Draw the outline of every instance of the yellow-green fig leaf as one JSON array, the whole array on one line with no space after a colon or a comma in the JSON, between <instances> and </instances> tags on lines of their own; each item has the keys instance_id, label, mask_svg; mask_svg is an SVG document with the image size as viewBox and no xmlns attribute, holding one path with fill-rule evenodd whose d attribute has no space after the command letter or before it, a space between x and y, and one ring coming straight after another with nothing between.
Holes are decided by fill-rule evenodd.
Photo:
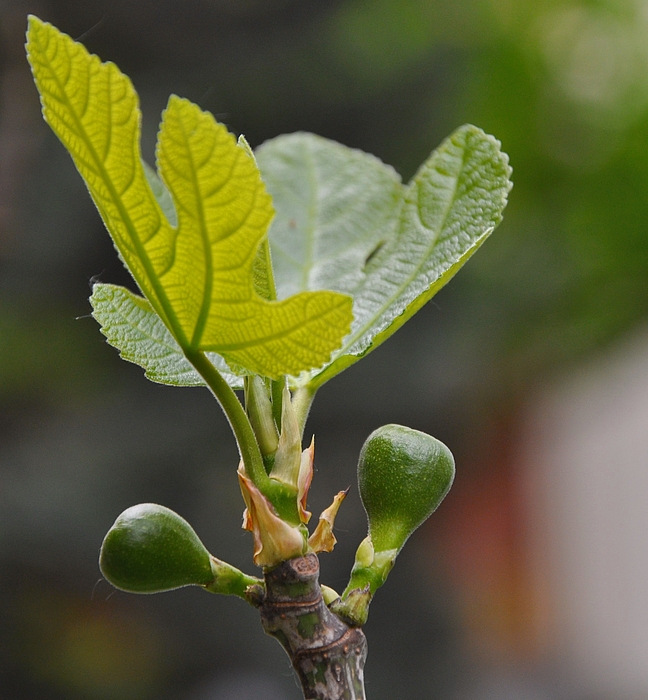
<instances>
[{"instance_id":1,"label":"yellow-green fig leaf","mask_svg":"<svg viewBox=\"0 0 648 700\"><path fill-rule=\"evenodd\" d=\"M150 185L156 179L144 169L140 152L140 114L138 97L129 79L112 63L103 63L71 38L33 16L29 20L27 50L37 88L40 92L44 117L71 154L123 260L153 308L183 350L216 352L230 364L273 379L323 366L348 332L352 319L351 297L330 291L306 291L276 302L259 294L271 289L266 234L275 211L248 145L236 139L208 113L188 101L172 95L164 113L156 152L160 178L171 196L177 223L169 219ZM259 251L266 250L267 263L259 263Z\"/></svg>"}]
</instances>

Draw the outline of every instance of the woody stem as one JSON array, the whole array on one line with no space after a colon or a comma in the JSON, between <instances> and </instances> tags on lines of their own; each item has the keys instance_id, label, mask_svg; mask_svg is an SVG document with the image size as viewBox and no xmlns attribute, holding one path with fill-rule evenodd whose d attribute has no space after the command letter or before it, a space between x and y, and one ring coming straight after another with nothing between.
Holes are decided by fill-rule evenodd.
<instances>
[{"instance_id":1,"label":"woody stem","mask_svg":"<svg viewBox=\"0 0 648 700\"><path fill-rule=\"evenodd\" d=\"M277 638L288 654L301 683L305 700L365 700L363 673L367 650L366 639L361 629L349 626L328 609L323 600L319 583L319 563L316 554L307 554L284 562L265 575L266 593L260 608L261 620L266 633Z\"/></svg>"}]
</instances>

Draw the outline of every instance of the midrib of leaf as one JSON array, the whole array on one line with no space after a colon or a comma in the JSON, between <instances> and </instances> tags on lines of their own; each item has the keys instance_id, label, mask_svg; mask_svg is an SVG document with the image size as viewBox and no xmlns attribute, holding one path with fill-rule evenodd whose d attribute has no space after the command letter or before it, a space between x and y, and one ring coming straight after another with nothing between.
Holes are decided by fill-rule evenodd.
<instances>
[{"instance_id":1,"label":"midrib of leaf","mask_svg":"<svg viewBox=\"0 0 648 700\"><path fill-rule=\"evenodd\" d=\"M378 311L373 313L370 319L351 335L347 339L336 355L341 356L361 338L384 313L418 275L419 272L426 262L437 243L441 234L445 227L448 216L456 201L458 187L459 177L456 176L454 184L452 195L443 215L438 235L434 237L426 249L426 253L421 259L420 263L398 288L383 304ZM421 227L427 231L432 231L423 224L422 218L420 212L420 197L417 196L416 211ZM465 156L466 150L464 147L462 155L462 170L465 163Z\"/></svg>"},{"instance_id":2,"label":"midrib of leaf","mask_svg":"<svg viewBox=\"0 0 648 700\"><path fill-rule=\"evenodd\" d=\"M113 203L120 213L121 217L125 224L138 255L147 273L149 282L154 289L159 304L170 325L174 328L174 332L179 335L186 344L186 337L180 326L176 315L157 279L156 275L145 249L137 235L137 231L114 186L104 166L104 162L100 157L89 138L80 118L69 99L66 90L66 85L60 80L58 75L48 65L48 69L64 98L64 102L73 118L77 127L77 131L91 154L104 184L110 193ZM106 149L106 159L109 153L112 136L113 124L111 118L109 136ZM109 95L112 94L111 85L111 73L108 72L108 87ZM90 98L90 90L88 90L88 96L85 106L86 111ZM126 193L132 185L132 180L123 192ZM160 231L160 223L157 228L151 239ZM160 211L161 216L165 215ZM133 170L133 179L135 174Z\"/></svg>"},{"instance_id":3,"label":"midrib of leaf","mask_svg":"<svg viewBox=\"0 0 648 700\"><path fill-rule=\"evenodd\" d=\"M196 168L190 143L185 130L184 125L181 121L183 135L187 153L191 163L191 173L198 210L200 231L205 257L205 283L201 307L192 338L191 345L193 349L197 348L201 339L209 316L213 279L213 257L204 212L203 200L198 181Z\"/></svg>"},{"instance_id":4,"label":"midrib of leaf","mask_svg":"<svg viewBox=\"0 0 648 700\"><path fill-rule=\"evenodd\" d=\"M257 251L257 256L262 255L266 271L268 288L267 290L268 296L267 301L273 301L277 299L277 294L273 271L269 241L267 235L266 235L261 243L259 248Z\"/></svg>"}]
</instances>

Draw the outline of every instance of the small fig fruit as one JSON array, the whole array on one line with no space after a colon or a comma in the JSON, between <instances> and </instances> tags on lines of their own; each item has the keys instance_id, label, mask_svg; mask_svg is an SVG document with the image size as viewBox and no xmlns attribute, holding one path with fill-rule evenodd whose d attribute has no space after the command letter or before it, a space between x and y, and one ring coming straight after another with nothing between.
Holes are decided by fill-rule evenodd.
<instances>
[{"instance_id":1,"label":"small fig fruit","mask_svg":"<svg viewBox=\"0 0 648 700\"><path fill-rule=\"evenodd\" d=\"M103 575L115 588L136 593L151 593L169 590L188 585L208 586L214 579L210 555L188 522L168 508L154 504L139 504L124 511L117 519L107 534L102 544L99 563Z\"/></svg>"},{"instance_id":2,"label":"small fig fruit","mask_svg":"<svg viewBox=\"0 0 648 700\"><path fill-rule=\"evenodd\" d=\"M369 532L375 551L400 550L410 536L437 508L451 487L455 471L454 459L449 449L440 441L422 432L399 425L389 424L377 429L368 438L362 448L359 459L358 474L360 494L369 520Z\"/></svg>"},{"instance_id":3,"label":"small fig fruit","mask_svg":"<svg viewBox=\"0 0 648 700\"><path fill-rule=\"evenodd\" d=\"M384 584L401 549L409 537L437 508L451 487L454 477L454 460L450 451L443 443L424 433L400 425L390 424L377 429L367 439L361 450L358 467L359 491L368 517L369 534L358 547L349 582L341 597L331 602L330 608L351 626L360 627L366 623L370 603L376 590Z\"/></svg>"}]
</instances>

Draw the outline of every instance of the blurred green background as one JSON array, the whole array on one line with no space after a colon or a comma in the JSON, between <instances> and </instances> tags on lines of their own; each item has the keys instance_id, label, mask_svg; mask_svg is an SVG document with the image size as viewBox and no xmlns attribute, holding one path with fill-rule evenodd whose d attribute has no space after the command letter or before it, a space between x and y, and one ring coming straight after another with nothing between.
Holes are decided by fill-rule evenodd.
<instances>
[{"instance_id":1,"label":"blurred green background","mask_svg":"<svg viewBox=\"0 0 648 700\"><path fill-rule=\"evenodd\" d=\"M213 700L258 698L296 700L299 696L287 661L277 643L263 636L252 608L190 589L150 598L114 593L99 577L96 559L101 538L121 510L140 501L162 502L190 520L213 553L251 571L249 538L239 529L242 506L235 478L236 450L220 411L205 391L154 386L103 342L87 301L91 279L130 285L72 162L43 121L22 48L28 12L49 21L131 76L142 100L145 156L150 163L160 113L170 92L189 97L255 146L281 133L305 129L375 154L408 179L438 143L461 123L472 122L500 139L512 162L515 183L502 226L460 275L387 344L322 390L308 426L318 440L313 510L326 506L335 491L354 483L357 454L366 435L381 423L398 422L432 433L452 446L460 474L446 504L406 549L383 592L375 600L369 625L368 694L371 700L489 698L484 689L497 668L514 680L491 697L580 699L584 697L533 625L534 606L513 574L488 620L466 608L461 576L480 573L456 566L452 524L465 522L489 493L507 516L505 568L517 569L516 511L506 453L519 402L545 378L581 362L648 316L648 10L641 0L121 0L0 0L0 700ZM323 556L324 582L343 588L365 523L359 499L353 494L340 512L337 553Z\"/></svg>"}]
</instances>

